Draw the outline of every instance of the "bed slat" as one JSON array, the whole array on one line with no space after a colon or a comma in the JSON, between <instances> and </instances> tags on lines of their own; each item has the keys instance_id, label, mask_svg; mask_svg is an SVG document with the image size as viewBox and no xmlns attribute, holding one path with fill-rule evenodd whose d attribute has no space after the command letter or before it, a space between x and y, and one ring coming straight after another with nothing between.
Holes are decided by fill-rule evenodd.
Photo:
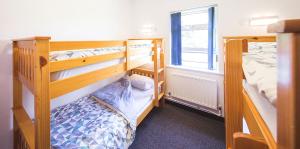
<instances>
[{"instance_id":1,"label":"bed slat","mask_svg":"<svg viewBox=\"0 0 300 149\"><path fill-rule=\"evenodd\" d=\"M125 52L120 52L116 53L106 54L104 55L94 56L82 58L71 59L67 60L51 62L50 65L50 72L53 72L65 70L82 66L90 65L93 64L106 61L115 59L122 58L125 56Z\"/></svg>"},{"instance_id":2,"label":"bed slat","mask_svg":"<svg viewBox=\"0 0 300 149\"><path fill-rule=\"evenodd\" d=\"M276 143L274 138L268 127L259 113L254 104L249 97L245 90L243 90L243 112L247 123L249 127L250 132L254 135L265 139L266 142L270 149L275 149L276 147Z\"/></svg>"},{"instance_id":3,"label":"bed slat","mask_svg":"<svg viewBox=\"0 0 300 149\"><path fill-rule=\"evenodd\" d=\"M19 137L24 137L25 140L30 149L34 149L35 145L35 138L34 136L35 132L34 125L24 109L21 106L20 108L14 109L13 108L14 117L17 123L18 127L19 128L22 135L22 136Z\"/></svg>"},{"instance_id":4,"label":"bed slat","mask_svg":"<svg viewBox=\"0 0 300 149\"><path fill-rule=\"evenodd\" d=\"M74 76L75 77L70 77L66 79L60 80L55 81L50 83L50 92L51 97L50 98L52 99L59 96L63 95L70 92L81 88L93 83L110 77L114 74L116 75L121 73L124 72L125 72L125 67L126 69L125 63L121 63L123 64L119 64L102 69L94 71L80 75Z\"/></svg>"},{"instance_id":5,"label":"bed slat","mask_svg":"<svg viewBox=\"0 0 300 149\"><path fill-rule=\"evenodd\" d=\"M126 46L126 41L58 41L56 42L50 42L50 51L59 51L68 50L81 49L98 48L111 47L122 46Z\"/></svg>"}]
</instances>

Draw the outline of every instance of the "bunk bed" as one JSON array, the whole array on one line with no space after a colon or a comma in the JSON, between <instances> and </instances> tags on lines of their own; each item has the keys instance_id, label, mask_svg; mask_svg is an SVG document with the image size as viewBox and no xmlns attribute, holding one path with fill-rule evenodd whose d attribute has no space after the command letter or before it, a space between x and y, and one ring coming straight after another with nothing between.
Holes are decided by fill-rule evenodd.
<instances>
[{"instance_id":1,"label":"bunk bed","mask_svg":"<svg viewBox=\"0 0 300 149\"><path fill-rule=\"evenodd\" d=\"M299 108L295 108L300 106L300 98L299 94L300 86L299 78L300 66L300 60L296 57L300 56L300 20L286 20L269 26L268 31L272 33L278 33L277 37L275 36L248 36L224 37L225 69L225 79L224 83L225 89L225 116L226 138L226 148L246 149L249 148L268 148L272 149L277 148L300 148L299 141L295 141L299 138L300 128ZM243 118L249 130L249 133L243 132ZM250 72L257 76L256 81L250 79L248 72ZM269 85L268 91L262 91L259 87ZM267 63L272 64L273 66L262 67ZM259 57L259 63L255 57ZM250 62L252 66L248 67ZM264 82L260 80L269 80Z\"/></svg>"},{"instance_id":2,"label":"bunk bed","mask_svg":"<svg viewBox=\"0 0 300 149\"><path fill-rule=\"evenodd\" d=\"M82 117L79 116L91 114L84 118L95 118L93 121L101 124L95 124L103 129L93 128L95 134L99 131L103 134L110 134L107 136L93 136L99 138L102 143L108 140L107 148L112 140L123 147L127 147L133 142L135 128L155 106L158 107L163 99L165 85L164 80L164 60L163 39L159 38L147 39L132 39L124 41L50 41L50 37L32 37L34 38L18 39L13 41L13 100L14 148L27 149L39 148L43 149L50 148L61 148L58 146L52 146L52 143L61 145L58 138L78 142L60 133L61 130L68 131L71 126L67 128L55 127L60 121L64 121L64 125L72 125L71 121L80 121ZM127 73L128 75L137 74L152 78L154 83L154 89L150 91L149 96L153 98L143 103L143 107L136 112L136 117L132 123L120 112L106 103L100 104L100 100L91 95L84 97L70 104L65 105L50 111L50 102L55 98L102 80L122 73ZM34 120L30 119L22 103L22 89L24 85L34 96ZM138 94L145 94L144 92L136 91L134 97L139 98ZM117 135L107 139L102 139L112 134ZM85 140L89 145L98 143ZM92 113L89 109L95 109ZM87 128L92 130L91 125ZM81 130L85 128L79 128L76 130ZM57 138L53 140L52 135ZM73 147L71 146L61 146L62 147ZM85 124L90 122L81 122Z\"/></svg>"}]
</instances>

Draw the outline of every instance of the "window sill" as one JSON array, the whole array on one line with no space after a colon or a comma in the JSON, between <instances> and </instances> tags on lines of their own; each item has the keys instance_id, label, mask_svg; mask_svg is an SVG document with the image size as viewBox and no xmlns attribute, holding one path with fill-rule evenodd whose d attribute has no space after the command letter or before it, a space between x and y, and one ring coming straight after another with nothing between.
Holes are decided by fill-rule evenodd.
<instances>
[{"instance_id":1,"label":"window sill","mask_svg":"<svg viewBox=\"0 0 300 149\"><path fill-rule=\"evenodd\" d=\"M168 65L167 68L180 69L180 70L191 71L197 72L210 74L217 75L222 75L222 76L225 74L218 72L220 71L214 70L207 70L203 69L189 68L182 66Z\"/></svg>"}]
</instances>

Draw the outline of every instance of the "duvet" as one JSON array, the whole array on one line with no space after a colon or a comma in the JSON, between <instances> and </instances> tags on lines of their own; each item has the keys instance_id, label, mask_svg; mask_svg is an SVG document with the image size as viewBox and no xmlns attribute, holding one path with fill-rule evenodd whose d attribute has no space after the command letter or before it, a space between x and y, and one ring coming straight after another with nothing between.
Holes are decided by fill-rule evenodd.
<instances>
[{"instance_id":1,"label":"duvet","mask_svg":"<svg viewBox=\"0 0 300 149\"><path fill-rule=\"evenodd\" d=\"M99 102L91 96L87 96L71 103L57 108L51 111L51 142L52 148L57 149L61 149L65 148L72 149L82 148L80 149L90 148L94 149L111 148L128 148L134 140L135 134L135 126L130 123L118 110L107 104Z\"/></svg>"}]
</instances>

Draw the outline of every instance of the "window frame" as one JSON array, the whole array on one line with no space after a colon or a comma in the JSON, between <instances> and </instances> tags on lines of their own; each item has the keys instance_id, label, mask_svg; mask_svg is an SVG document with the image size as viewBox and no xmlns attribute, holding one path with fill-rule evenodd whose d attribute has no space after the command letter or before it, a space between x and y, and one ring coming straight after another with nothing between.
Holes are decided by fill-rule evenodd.
<instances>
[{"instance_id":1,"label":"window frame","mask_svg":"<svg viewBox=\"0 0 300 149\"><path fill-rule=\"evenodd\" d=\"M186 10L176 11L182 13L183 17L184 15L188 15L187 12L192 11L194 10L199 12L204 11L208 13L208 16L209 14L209 9L211 8L215 9L213 11L214 14L213 15L212 42L212 49L211 51L209 47L207 47L207 58L208 56L207 64L207 68L200 68L189 66L183 65L183 57L181 57L182 64L180 65L174 65L171 63L170 63L173 68L176 67L180 68L193 70L207 72L218 72L219 66L219 61L218 56L219 58L219 52L217 44L217 5L211 5L209 6L194 8ZM181 48L182 48L181 53L183 56L184 50L183 43ZM207 30L209 30L209 24L208 22ZM182 28L181 32L182 32L186 29ZM199 24L201 29L203 26L201 27L202 24ZM172 57L171 56L170 62L172 61ZM181 39L183 36L184 35L181 35ZM195 14L191 12L189 12L192 14ZM171 49L171 53L172 55L172 51ZM183 24L185 23L180 23ZM196 27L198 26L193 26ZM209 20L209 16L208 17Z\"/></svg>"}]
</instances>

